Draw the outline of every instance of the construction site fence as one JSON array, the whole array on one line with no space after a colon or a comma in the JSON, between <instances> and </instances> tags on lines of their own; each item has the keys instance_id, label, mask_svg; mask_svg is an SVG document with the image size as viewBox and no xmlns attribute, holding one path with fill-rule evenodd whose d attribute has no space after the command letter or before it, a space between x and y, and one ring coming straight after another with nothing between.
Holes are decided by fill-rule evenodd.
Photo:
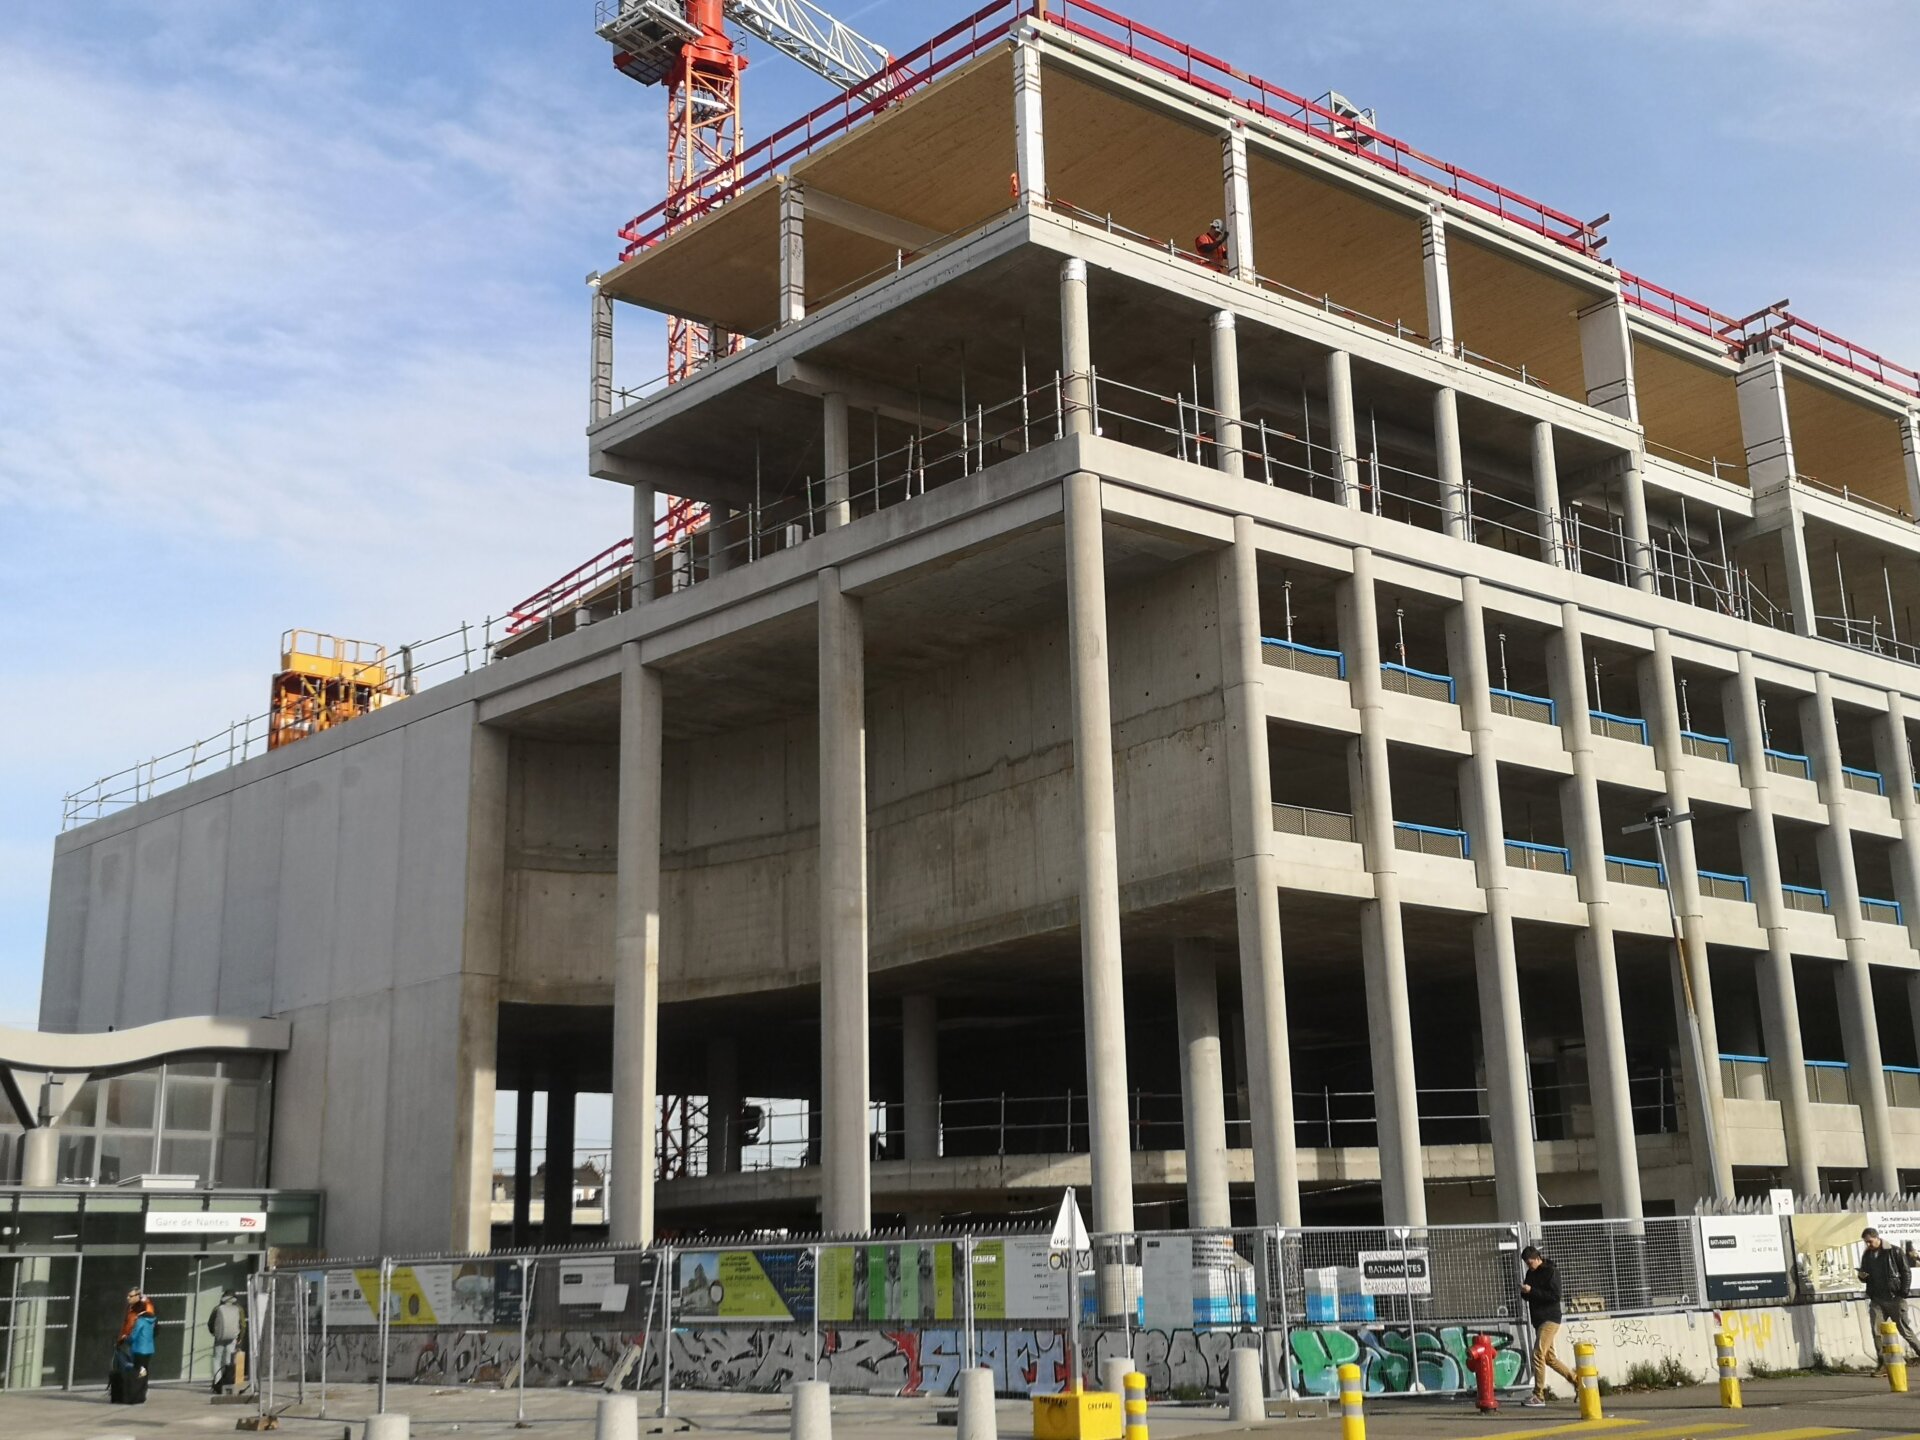
<instances>
[{"instance_id":1,"label":"construction site fence","mask_svg":"<svg viewBox=\"0 0 1920 1440\"><path fill-rule=\"evenodd\" d=\"M1836 1298L1863 1216L1844 1210L1801 1217L1736 1216L1329 1228L1255 1227L1095 1234L1078 1255L1054 1247L1048 1226L967 1233L887 1233L859 1240L767 1237L691 1238L640 1248L286 1262L257 1276L249 1299L261 1400L322 1397L328 1385L468 1384L513 1389L588 1384L658 1393L663 1412L679 1390L779 1392L798 1379L826 1379L837 1391L950 1395L963 1368L987 1366L1001 1394L1047 1393L1099 1378L1104 1359L1129 1356L1155 1395L1203 1398L1225 1393L1229 1352L1241 1346L1260 1351L1269 1395L1331 1395L1340 1363L1358 1361L1374 1394L1463 1391L1471 1384L1466 1348L1483 1333L1495 1344L1502 1385L1530 1383L1522 1251L1535 1245L1556 1262L1569 1322ZM1721 1230L1760 1240L1775 1273L1741 1277L1751 1297L1730 1296L1705 1257L1722 1253Z\"/></svg>"}]
</instances>

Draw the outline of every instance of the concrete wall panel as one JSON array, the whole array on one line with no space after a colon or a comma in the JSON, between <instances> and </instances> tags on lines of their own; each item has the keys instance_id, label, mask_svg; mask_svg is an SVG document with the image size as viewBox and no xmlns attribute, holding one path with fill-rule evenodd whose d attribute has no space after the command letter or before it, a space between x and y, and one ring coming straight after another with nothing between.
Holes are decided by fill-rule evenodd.
<instances>
[{"instance_id":1,"label":"concrete wall panel","mask_svg":"<svg viewBox=\"0 0 1920 1440\"><path fill-rule=\"evenodd\" d=\"M473 718L470 706L443 713L405 729L394 977L402 985L456 974L462 969L465 926L469 776L472 759Z\"/></svg>"},{"instance_id":2,"label":"concrete wall panel","mask_svg":"<svg viewBox=\"0 0 1920 1440\"><path fill-rule=\"evenodd\" d=\"M614 876L607 872L514 869L510 871L506 921L508 927L504 986L508 999L544 1003L586 1003L611 999Z\"/></svg>"},{"instance_id":3,"label":"concrete wall panel","mask_svg":"<svg viewBox=\"0 0 1920 1440\"><path fill-rule=\"evenodd\" d=\"M328 1067L330 1041L329 1007L322 1005L292 1012L287 1018L291 1027L290 1048L276 1063L270 1183L278 1187L299 1189L322 1188L321 1146L329 1094Z\"/></svg>"},{"instance_id":4,"label":"concrete wall panel","mask_svg":"<svg viewBox=\"0 0 1920 1440\"><path fill-rule=\"evenodd\" d=\"M388 733L344 753L340 779L341 788L330 997L339 998L376 993L394 986L396 931L400 872L405 731Z\"/></svg>"},{"instance_id":5,"label":"concrete wall panel","mask_svg":"<svg viewBox=\"0 0 1920 1440\"><path fill-rule=\"evenodd\" d=\"M125 965L129 906L132 890L137 831L128 831L101 841L90 848L79 1001L75 1029L101 1029L118 1023L122 976Z\"/></svg>"},{"instance_id":6,"label":"concrete wall panel","mask_svg":"<svg viewBox=\"0 0 1920 1440\"><path fill-rule=\"evenodd\" d=\"M275 958L273 1009L276 1014L324 1003L332 993L331 975L336 907L336 878L339 861L343 752L337 752L285 773L283 787L281 857L275 926L278 942Z\"/></svg>"},{"instance_id":7,"label":"concrete wall panel","mask_svg":"<svg viewBox=\"0 0 1920 1440\"><path fill-rule=\"evenodd\" d=\"M456 1186L454 1163L461 1094L460 1057L461 981L457 976L393 991L391 1006L391 1053L385 1084L384 1164L387 1198L385 1245L401 1249L430 1250L447 1248L451 1241L449 1229Z\"/></svg>"},{"instance_id":8,"label":"concrete wall panel","mask_svg":"<svg viewBox=\"0 0 1920 1440\"><path fill-rule=\"evenodd\" d=\"M275 966L279 947L278 917L284 821L284 778L274 776L237 789L232 796L220 947L218 1013L242 1016L266 1015L274 1009Z\"/></svg>"},{"instance_id":9,"label":"concrete wall panel","mask_svg":"<svg viewBox=\"0 0 1920 1440\"><path fill-rule=\"evenodd\" d=\"M382 994L335 1001L328 1016L325 1109L322 1119L318 1182L329 1196L326 1220L328 1248L337 1254L366 1254L381 1248L385 1186L365 1182L387 1164L387 1120L393 1102L390 1081L395 1009L393 996ZM406 1101L427 1110L433 1103L430 1096L410 1092Z\"/></svg>"},{"instance_id":10,"label":"concrete wall panel","mask_svg":"<svg viewBox=\"0 0 1920 1440\"><path fill-rule=\"evenodd\" d=\"M171 969L166 1007L168 1017L219 1013L220 950L232 796L220 795L182 814L181 847L175 906Z\"/></svg>"},{"instance_id":11,"label":"concrete wall panel","mask_svg":"<svg viewBox=\"0 0 1920 1440\"><path fill-rule=\"evenodd\" d=\"M38 1026L45 1031L70 1032L78 1028L92 847L55 854L51 872L46 946Z\"/></svg>"},{"instance_id":12,"label":"concrete wall panel","mask_svg":"<svg viewBox=\"0 0 1920 1440\"><path fill-rule=\"evenodd\" d=\"M171 966L183 815L176 812L136 831L133 877L117 1023L123 1027L148 1023L165 1018Z\"/></svg>"}]
</instances>

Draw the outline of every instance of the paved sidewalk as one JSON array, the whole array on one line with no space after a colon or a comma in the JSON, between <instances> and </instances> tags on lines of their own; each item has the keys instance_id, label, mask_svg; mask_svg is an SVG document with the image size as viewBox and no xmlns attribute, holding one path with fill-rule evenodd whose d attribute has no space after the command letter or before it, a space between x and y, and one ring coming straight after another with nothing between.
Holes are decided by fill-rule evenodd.
<instances>
[{"instance_id":1,"label":"paved sidewalk","mask_svg":"<svg viewBox=\"0 0 1920 1440\"><path fill-rule=\"evenodd\" d=\"M1465 1440L1481 1434L1499 1440L1826 1440L1920 1440L1920 1393L1892 1396L1883 1379L1826 1376L1745 1382L1746 1409L1723 1412L1714 1386L1607 1398L1608 1419L1582 1424L1570 1398L1543 1409L1524 1409L1514 1396L1493 1416L1481 1416L1467 1399L1370 1399L1367 1409L1369 1440ZM101 1393L0 1395L0 1437L11 1440L143 1440L151 1437L230 1435L252 1408L213 1404L203 1390L160 1387L144 1407L110 1407ZM388 1406L411 1415L413 1434L480 1440L588 1440L599 1389L528 1390L526 1431L515 1429L516 1393L482 1388L441 1389L394 1384ZM787 1405L780 1395L676 1394L671 1425L716 1440L773 1440L788 1433ZM836 1395L833 1404L835 1430L846 1440L935 1440L954 1433L935 1419L952 1401ZM1263 1440L1338 1440L1338 1418L1275 1420L1251 1431L1230 1425L1222 1408L1155 1404L1149 1426L1156 1440L1258 1436ZM374 1409L377 1394L371 1386L331 1386L324 1419L312 1389L305 1405L279 1400L281 1435L359 1440L362 1418ZM1030 1409L1025 1402L1002 1401L997 1408L1001 1437L1018 1440L1030 1433ZM654 1428L655 1395L642 1396L643 1428Z\"/></svg>"}]
</instances>

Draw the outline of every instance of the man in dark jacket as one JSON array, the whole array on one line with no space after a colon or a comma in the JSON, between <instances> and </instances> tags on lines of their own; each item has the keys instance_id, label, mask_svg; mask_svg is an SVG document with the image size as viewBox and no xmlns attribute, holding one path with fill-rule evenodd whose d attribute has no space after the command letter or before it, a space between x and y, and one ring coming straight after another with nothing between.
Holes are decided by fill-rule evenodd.
<instances>
[{"instance_id":1,"label":"man in dark jacket","mask_svg":"<svg viewBox=\"0 0 1920 1440\"><path fill-rule=\"evenodd\" d=\"M1547 1373L1549 1368L1561 1375L1569 1384L1577 1389L1577 1377L1555 1354L1555 1342L1563 1321L1563 1308L1557 1267L1536 1247L1530 1246L1521 1252L1525 1268L1520 1289L1536 1336L1532 1356L1534 1392L1524 1404L1528 1407L1544 1406L1548 1400Z\"/></svg>"},{"instance_id":2,"label":"man in dark jacket","mask_svg":"<svg viewBox=\"0 0 1920 1440\"><path fill-rule=\"evenodd\" d=\"M1920 1342L1907 1316L1905 1300L1909 1288L1910 1272L1906 1259L1900 1250L1886 1244L1875 1228L1869 1227L1862 1232L1864 1246L1857 1274L1865 1288L1877 1344L1879 1324L1888 1321L1894 1322L1906 1346L1916 1360L1920 1360Z\"/></svg>"}]
</instances>

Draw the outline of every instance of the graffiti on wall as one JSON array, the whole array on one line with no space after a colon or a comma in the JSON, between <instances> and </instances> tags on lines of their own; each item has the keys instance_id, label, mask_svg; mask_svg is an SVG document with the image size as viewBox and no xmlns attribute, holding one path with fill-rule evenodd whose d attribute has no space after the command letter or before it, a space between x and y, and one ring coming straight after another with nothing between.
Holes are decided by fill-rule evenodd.
<instances>
[{"instance_id":1,"label":"graffiti on wall","mask_svg":"<svg viewBox=\"0 0 1920 1440\"><path fill-rule=\"evenodd\" d=\"M1474 1334L1488 1333L1499 1348L1495 1372L1502 1386L1524 1382L1528 1372L1523 1343L1511 1326L1476 1328L1455 1325L1404 1330L1331 1326L1296 1328L1288 1338L1296 1388L1307 1394L1337 1394L1337 1367L1357 1363L1372 1394L1408 1391L1417 1354L1421 1385L1430 1390L1462 1390L1472 1384L1465 1351ZM965 1358L964 1332L956 1327L820 1327L817 1375L843 1393L952 1396ZM816 1374L813 1330L775 1324L718 1324L675 1330L672 1383L677 1388L775 1393ZM1104 1332L1090 1338L1085 1373L1095 1382L1103 1359L1129 1351L1155 1396L1191 1390L1224 1390L1233 1332L1183 1330ZM516 1331L394 1331L388 1340L388 1378L441 1385L498 1383L513 1372L521 1341ZM983 1327L976 1334L975 1362L993 1372L996 1391L1013 1395L1058 1393L1071 1383L1066 1337L1059 1328ZM602 1383L641 1336L602 1330L535 1330L527 1336L526 1384L531 1387ZM380 1371L380 1336L371 1330L328 1333L325 1342L326 1374L341 1381L372 1381ZM660 1383L657 1350L631 1373L642 1389ZM310 1378L319 1374L321 1343L311 1341L306 1363ZM280 1345L280 1374L290 1374L296 1361L291 1343Z\"/></svg>"},{"instance_id":2,"label":"graffiti on wall","mask_svg":"<svg viewBox=\"0 0 1920 1440\"><path fill-rule=\"evenodd\" d=\"M1466 1351L1475 1335L1487 1334L1495 1346L1495 1383L1503 1388L1521 1383L1529 1375L1529 1360L1522 1339L1511 1325L1472 1327L1457 1325L1391 1329L1357 1326L1324 1325L1292 1329L1287 1340L1295 1389L1310 1395L1337 1395L1339 1366L1349 1363L1359 1366L1367 1393L1393 1394L1410 1392L1416 1368L1421 1388L1431 1391L1460 1391L1474 1385Z\"/></svg>"}]
</instances>

